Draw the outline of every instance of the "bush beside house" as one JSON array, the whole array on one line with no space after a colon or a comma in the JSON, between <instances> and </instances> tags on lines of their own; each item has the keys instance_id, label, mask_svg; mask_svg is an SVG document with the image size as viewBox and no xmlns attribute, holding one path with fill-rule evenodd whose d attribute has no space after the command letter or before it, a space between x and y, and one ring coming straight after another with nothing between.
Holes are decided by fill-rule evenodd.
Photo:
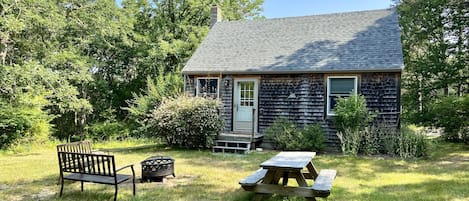
<instances>
[{"instance_id":1,"label":"bush beside house","mask_svg":"<svg viewBox=\"0 0 469 201\"><path fill-rule=\"evenodd\" d=\"M347 98L339 98L335 110L334 121L336 125L343 153L354 155L361 154L371 155L376 154L396 155L405 158L410 158L423 157L427 155L428 147L428 142L423 134L414 131L406 127L400 129L393 127L389 127L386 122L372 122L377 114L367 110L365 98L362 96L352 96Z\"/></svg>"},{"instance_id":2,"label":"bush beside house","mask_svg":"<svg viewBox=\"0 0 469 201\"><path fill-rule=\"evenodd\" d=\"M218 100L214 100L197 97L180 96L176 98L163 100L160 106L152 112L149 123L155 130L155 135L165 140L168 145L189 148L210 148L214 140L223 127L223 122L220 116L219 112L221 104Z\"/></svg>"},{"instance_id":3,"label":"bush beside house","mask_svg":"<svg viewBox=\"0 0 469 201\"><path fill-rule=\"evenodd\" d=\"M274 148L284 150L299 150L320 151L325 148L325 141L324 132L322 128L319 124L308 125L303 128L298 128L294 122L289 121L285 118L280 118L276 119L274 123L266 130L266 138L272 140Z\"/></svg>"}]
</instances>

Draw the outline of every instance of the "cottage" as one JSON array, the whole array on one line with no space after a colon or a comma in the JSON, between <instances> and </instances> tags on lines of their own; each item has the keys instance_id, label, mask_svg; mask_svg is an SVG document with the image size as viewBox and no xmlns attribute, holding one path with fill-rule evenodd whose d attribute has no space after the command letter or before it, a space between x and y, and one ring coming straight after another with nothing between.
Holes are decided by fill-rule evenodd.
<instances>
[{"instance_id":1,"label":"cottage","mask_svg":"<svg viewBox=\"0 0 469 201\"><path fill-rule=\"evenodd\" d=\"M236 21L221 21L221 11L216 7L211 9L212 25L207 36L182 70L185 80L185 91L195 96L208 96L220 99L223 104L223 115L225 123L224 134L254 134L255 139L260 140L266 129L280 116L286 117L301 126L313 123L322 123L327 132L327 143L336 145L338 141L331 120L334 114L334 106L338 97L345 97L358 93L365 96L369 108L379 112L378 118L386 120L387 123L399 126L401 108L400 103L400 83L403 66L403 59L397 13L394 9L388 9L273 19Z\"/></svg>"}]
</instances>

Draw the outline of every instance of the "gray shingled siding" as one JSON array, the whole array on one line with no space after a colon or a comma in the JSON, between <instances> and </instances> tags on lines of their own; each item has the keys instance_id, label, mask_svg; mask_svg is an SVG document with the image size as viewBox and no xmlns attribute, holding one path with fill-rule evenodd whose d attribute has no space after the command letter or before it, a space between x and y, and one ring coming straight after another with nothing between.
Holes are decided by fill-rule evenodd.
<instances>
[{"instance_id":1,"label":"gray shingled siding","mask_svg":"<svg viewBox=\"0 0 469 201\"><path fill-rule=\"evenodd\" d=\"M195 96L196 94L195 84L195 80L194 76L187 76L185 80L185 87L184 91L189 95L191 96Z\"/></svg>"},{"instance_id":2,"label":"gray shingled siding","mask_svg":"<svg viewBox=\"0 0 469 201\"><path fill-rule=\"evenodd\" d=\"M259 103L258 132L263 133L274 122L276 118L283 116L296 123L300 126L316 123L320 123L326 131L326 143L331 147L339 147L339 142L331 117L327 117L325 113L326 107L326 89L325 82L326 76L323 74L299 74L297 75L263 75L260 77L259 94ZM368 106L371 110L380 112L377 119L381 121L386 120L387 124L399 126L400 110L400 73L363 73L359 75L359 86L360 94L364 95ZM232 122L233 88L233 75L223 76L220 85L220 99L223 104L222 114L225 124L224 132L230 132L233 128ZM196 91L189 81L186 85L186 90Z\"/></svg>"},{"instance_id":3,"label":"gray shingled siding","mask_svg":"<svg viewBox=\"0 0 469 201\"><path fill-rule=\"evenodd\" d=\"M329 129L328 123L324 121L325 117L325 97L324 74L308 74L306 75L285 75L281 76L269 75L262 76L260 84L259 101L259 132L264 133L267 128L274 122L276 118L283 116L296 123L300 126L316 123L322 124L326 131L326 138L327 143L333 146L337 144L338 140L335 134L334 130Z\"/></svg>"},{"instance_id":4,"label":"gray shingled siding","mask_svg":"<svg viewBox=\"0 0 469 201\"><path fill-rule=\"evenodd\" d=\"M371 110L380 112L377 121L384 121L388 124L399 126L400 114L400 73L364 73L362 75L360 87L361 86L360 93L366 97L367 105Z\"/></svg>"},{"instance_id":5,"label":"gray shingled siding","mask_svg":"<svg viewBox=\"0 0 469 201\"><path fill-rule=\"evenodd\" d=\"M224 131L228 132L232 131L232 116L233 96L233 78L230 76L224 76L222 79L220 89L220 100L222 101L223 105L223 110L222 114L225 126Z\"/></svg>"},{"instance_id":6,"label":"gray shingled siding","mask_svg":"<svg viewBox=\"0 0 469 201\"><path fill-rule=\"evenodd\" d=\"M289 120L294 121L301 125L304 125L323 120L324 102L324 91L322 75L318 74L316 75L295 75L285 76L266 75L261 77L259 96L259 130L262 134L267 127L271 125L275 119L281 116L287 117Z\"/></svg>"},{"instance_id":7,"label":"gray shingled siding","mask_svg":"<svg viewBox=\"0 0 469 201\"><path fill-rule=\"evenodd\" d=\"M321 123L326 132L326 142L331 146L338 146L339 141L336 135L336 131L333 125L332 118L325 115L326 103L326 97L325 78L324 74L310 74L308 75L265 75L261 77L259 97L259 132L264 133L267 127L269 127L277 117L284 116L302 126L314 123ZM368 105L370 109L379 112L377 120L381 121L386 120L387 124L399 126L400 110L400 73L364 73L360 75L360 93L365 96ZM294 92L295 97L287 98Z\"/></svg>"}]
</instances>

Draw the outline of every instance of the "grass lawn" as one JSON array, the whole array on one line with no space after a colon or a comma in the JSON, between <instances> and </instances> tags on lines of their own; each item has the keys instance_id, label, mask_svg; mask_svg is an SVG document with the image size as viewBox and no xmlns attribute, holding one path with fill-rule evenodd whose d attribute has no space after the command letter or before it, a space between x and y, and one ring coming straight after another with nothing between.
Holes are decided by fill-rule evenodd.
<instances>
[{"instance_id":1,"label":"grass lawn","mask_svg":"<svg viewBox=\"0 0 469 201\"><path fill-rule=\"evenodd\" d=\"M429 158L424 160L406 161L398 159L378 157L352 157L333 154L319 154L313 162L319 169L328 168L338 170L338 175L334 183L331 195L327 200L435 200L469 200L469 146L460 144L439 143L433 147ZM131 142L111 143L94 145L94 149L108 150L116 156L117 167L131 163L135 164L136 174L139 178L141 173L139 162L152 155L164 155L173 157L176 161L175 166L176 178L168 177L163 184L159 183L137 183L137 197L132 197L132 185L127 183L119 186L118 200L167 200L171 201L186 200L226 200L239 201L252 199L253 193L242 190L238 184L239 180L257 170L261 162L275 155L275 151L254 152L247 155L215 154L207 150L201 151L169 149L147 143ZM59 186L57 185L58 169L57 155L53 144L35 147L20 153L0 153L0 200L112 200L114 191L113 186L107 185L85 183L85 191L81 193L79 183L66 182L64 188L64 194L62 198L58 197ZM292 200L305 200L302 198L275 196L268 199L269 201Z\"/></svg>"}]
</instances>

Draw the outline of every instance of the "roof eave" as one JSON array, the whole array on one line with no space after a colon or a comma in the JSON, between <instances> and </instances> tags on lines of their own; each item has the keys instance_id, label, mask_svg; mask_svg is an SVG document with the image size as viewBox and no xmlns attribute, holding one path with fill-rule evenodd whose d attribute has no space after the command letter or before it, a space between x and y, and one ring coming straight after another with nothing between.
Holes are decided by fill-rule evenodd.
<instances>
[{"instance_id":1,"label":"roof eave","mask_svg":"<svg viewBox=\"0 0 469 201\"><path fill-rule=\"evenodd\" d=\"M358 73L381 72L393 72L398 73L402 72L403 68L401 67L399 68L377 69L362 69L340 70L320 70L298 71L257 71L253 70L247 71L186 71L182 71L182 74L187 75L217 75L222 74L241 75L245 75L249 74L249 75L272 74L304 74L327 73Z\"/></svg>"}]
</instances>

